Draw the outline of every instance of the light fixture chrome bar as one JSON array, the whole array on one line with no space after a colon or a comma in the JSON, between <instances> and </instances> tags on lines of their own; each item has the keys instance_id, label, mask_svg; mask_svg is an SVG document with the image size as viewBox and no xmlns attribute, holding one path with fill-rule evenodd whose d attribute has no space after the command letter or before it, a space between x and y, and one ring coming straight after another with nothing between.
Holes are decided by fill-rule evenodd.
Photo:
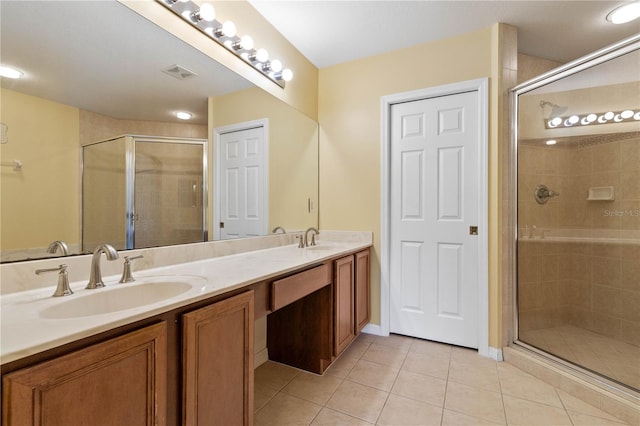
<instances>
[{"instance_id":1,"label":"light fixture chrome bar","mask_svg":"<svg viewBox=\"0 0 640 426\"><path fill-rule=\"evenodd\" d=\"M292 80L293 74L290 69L283 69L279 60L269 60L267 50L253 48L253 40L248 36L238 37L235 26L231 21L221 22L216 19L204 19L200 6L190 0L156 0L175 14L224 47L240 59L282 88L286 87L286 81ZM207 15L215 16L215 12L208 11Z\"/></svg>"},{"instance_id":2,"label":"light fixture chrome bar","mask_svg":"<svg viewBox=\"0 0 640 426\"><path fill-rule=\"evenodd\" d=\"M578 114L564 117L558 116L544 120L546 130L547 129L552 129L584 126L591 125L599 125L604 124L640 121L640 110L636 111L632 110L625 110L621 111L611 111L599 113Z\"/></svg>"}]
</instances>

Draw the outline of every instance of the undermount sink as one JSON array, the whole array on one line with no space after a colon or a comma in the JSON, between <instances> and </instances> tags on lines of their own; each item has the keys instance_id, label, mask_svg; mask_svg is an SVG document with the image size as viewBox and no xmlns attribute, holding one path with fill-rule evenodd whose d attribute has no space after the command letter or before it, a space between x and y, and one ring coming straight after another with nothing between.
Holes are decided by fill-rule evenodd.
<instances>
[{"instance_id":1,"label":"undermount sink","mask_svg":"<svg viewBox=\"0 0 640 426\"><path fill-rule=\"evenodd\" d=\"M309 246L305 248L306 250L313 251L325 251L334 249L334 247L326 245L316 245L314 246Z\"/></svg>"},{"instance_id":2,"label":"undermount sink","mask_svg":"<svg viewBox=\"0 0 640 426\"><path fill-rule=\"evenodd\" d=\"M40 317L50 319L64 319L105 314L136 308L160 302L177 296L193 289L196 284L202 282L189 280L182 281L172 280L158 280L158 281L128 284L115 284L99 290L91 290L90 294L74 296L69 296L67 300L62 301L41 311Z\"/></svg>"}]
</instances>

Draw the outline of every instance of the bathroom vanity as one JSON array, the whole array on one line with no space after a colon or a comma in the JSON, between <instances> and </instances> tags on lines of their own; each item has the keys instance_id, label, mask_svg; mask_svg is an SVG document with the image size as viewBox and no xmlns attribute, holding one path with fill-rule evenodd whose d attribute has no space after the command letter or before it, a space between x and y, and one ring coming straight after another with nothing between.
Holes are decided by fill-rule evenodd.
<instances>
[{"instance_id":1,"label":"bathroom vanity","mask_svg":"<svg viewBox=\"0 0 640 426\"><path fill-rule=\"evenodd\" d=\"M270 359L316 373L322 374L369 321L369 242L322 242L318 246L299 249L294 244L158 268L138 273L134 284L109 284L102 290L80 291L68 297L49 298L48 288L3 296L2 395L2 425L43 424L80 424L91 418L99 425L106 418L109 424L253 424L254 320L267 316L267 345ZM142 306L109 312L109 306L95 305L96 315L88 315L81 310L100 296L125 291L126 286L149 286L177 288L180 280L183 292ZM127 289L122 295L136 296Z\"/></svg>"}]
</instances>

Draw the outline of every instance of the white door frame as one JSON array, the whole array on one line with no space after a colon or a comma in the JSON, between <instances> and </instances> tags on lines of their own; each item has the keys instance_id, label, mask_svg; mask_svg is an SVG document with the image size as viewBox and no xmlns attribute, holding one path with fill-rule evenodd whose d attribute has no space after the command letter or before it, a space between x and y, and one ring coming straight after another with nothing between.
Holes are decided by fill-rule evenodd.
<instances>
[{"instance_id":1,"label":"white door frame","mask_svg":"<svg viewBox=\"0 0 640 426\"><path fill-rule=\"evenodd\" d=\"M215 165L213 174L215 181L213 186L214 190L213 197L213 221L212 225L213 231L213 240L220 240L220 219L221 215L220 204L220 196L221 192L220 183L220 160L221 156L220 145L221 147L220 139L222 134L262 127L263 131L264 151L266 153L265 160L265 177L262 189L265 195L264 200L264 224L265 234L268 234L269 193L269 187L268 183L269 169L269 125L268 117L251 121L238 123L213 129L214 148L212 153L214 157L211 164Z\"/></svg>"},{"instance_id":2,"label":"white door frame","mask_svg":"<svg viewBox=\"0 0 640 426\"><path fill-rule=\"evenodd\" d=\"M390 331L390 283L389 279L390 267L390 183L391 137L390 133L391 107L395 104L473 91L478 91L479 130L479 140L480 146L478 162L481 192L478 202L478 223L479 227L478 240L478 312L479 316L478 321L478 351L481 355L497 358L498 354L489 354L488 333L489 322L488 313L488 154L488 78L484 78L384 96L381 99L381 231L380 328L368 326L370 332L382 335L388 335Z\"/></svg>"}]
</instances>

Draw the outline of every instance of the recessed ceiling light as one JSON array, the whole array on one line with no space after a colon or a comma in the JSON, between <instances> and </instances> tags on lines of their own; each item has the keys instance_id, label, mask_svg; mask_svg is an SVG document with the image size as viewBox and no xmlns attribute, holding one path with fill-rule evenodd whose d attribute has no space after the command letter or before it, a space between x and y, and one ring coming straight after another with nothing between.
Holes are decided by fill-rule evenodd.
<instances>
[{"instance_id":1,"label":"recessed ceiling light","mask_svg":"<svg viewBox=\"0 0 640 426\"><path fill-rule=\"evenodd\" d=\"M183 120L189 120L192 116L192 114L188 112L180 111L178 112L176 112L176 117Z\"/></svg>"},{"instance_id":2,"label":"recessed ceiling light","mask_svg":"<svg viewBox=\"0 0 640 426\"><path fill-rule=\"evenodd\" d=\"M23 75L24 74L20 71L10 67L4 66L0 66L0 76L9 78L13 79L17 79L22 77Z\"/></svg>"},{"instance_id":3,"label":"recessed ceiling light","mask_svg":"<svg viewBox=\"0 0 640 426\"><path fill-rule=\"evenodd\" d=\"M553 145L557 144L557 140L548 140L544 143L547 145Z\"/></svg>"},{"instance_id":4,"label":"recessed ceiling light","mask_svg":"<svg viewBox=\"0 0 640 426\"><path fill-rule=\"evenodd\" d=\"M608 21L614 24L621 24L629 22L634 20L640 17L640 0L636 0L624 4L616 8L609 13L606 18Z\"/></svg>"}]
</instances>

